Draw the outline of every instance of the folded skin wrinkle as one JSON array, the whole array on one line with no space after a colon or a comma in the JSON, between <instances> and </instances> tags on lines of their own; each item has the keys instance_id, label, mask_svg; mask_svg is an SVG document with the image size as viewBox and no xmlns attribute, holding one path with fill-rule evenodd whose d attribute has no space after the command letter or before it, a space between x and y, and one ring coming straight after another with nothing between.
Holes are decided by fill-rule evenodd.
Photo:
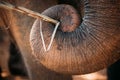
<instances>
[{"instance_id":1,"label":"folded skin wrinkle","mask_svg":"<svg viewBox=\"0 0 120 80\"><path fill-rule=\"evenodd\" d=\"M116 61L120 58L120 54L118 54L120 49L120 22L119 24L120 18L119 7L120 1L114 2L114 3L108 0L97 1L95 0L85 0L80 2L76 0L75 0L77 5L74 7L66 4L62 4L54 6L53 6L45 10L42 14L50 17L59 21L60 21L60 25L57 30L51 47L49 51L45 52L43 48L42 41L39 32L40 28L39 24L39 20L36 20L33 25L31 30L30 37L30 42L33 53L33 54L41 64L42 64L49 69L53 70L54 71L66 74L83 74L93 72L104 68L108 66ZM48 46L51 39L51 36L53 32L55 27L52 23L48 23L44 21L42 21L42 32L44 36L45 44Z\"/></svg>"}]
</instances>

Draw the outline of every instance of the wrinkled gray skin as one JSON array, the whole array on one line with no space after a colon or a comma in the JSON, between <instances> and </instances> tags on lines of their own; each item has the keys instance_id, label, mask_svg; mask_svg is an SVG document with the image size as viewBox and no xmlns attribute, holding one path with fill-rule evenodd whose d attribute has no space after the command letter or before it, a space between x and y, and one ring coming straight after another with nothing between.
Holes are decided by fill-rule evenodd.
<instances>
[{"instance_id":1,"label":"wrinkled gray skin","mask_svg":"<svg viewBox=\"0 0 120 80\"><path fill-rule=\"evenodd\" d=\"M5 14L7 14L5 18L6 18L6 21L4 26L9 26L9 30L12 37L16 42L18 46L20 49L22 55L24 59L28 72L29 76L31 80L72 80L72 79L71 75L65 75L58 73L57 73L53 71L48 69L41 64L36 59L32 54L32 51L29 43L29 39L30 31L34 21L36 20L32 18L17 12L9 10L10 11L5 12ZM40 13L42 12L49 7L50 7L57 4L57 0L50 0L52 1L48 0L3 0L6 1L18 6L22 6L32 10L36 11ZM62 0L60 1L65 1L65 3L68 3L74 4L74 2L72 3L72 0ZM0 15L0 17L2 17L5 15ZM76 2L80 0L75 0ZM110 1L114 1L116 0L112 0ZM4 1L2 0L0 0L0 1ZM82 13L81 16L83 15ZM120 29L119 27L118 29Z\"/></svg>"},{"instance_id":2,"label":"wrinkled gray skin","mask_svg":"<svg viewBox=\"0 0 120 80\"><path fill-rule=\"evenodd\" d=\"M71 0L71 5L75 8L76 12L74 9L70 8L69 9L67 5L59 5L53 6L45 10L42 14L46 15L55 19L58 19L61 23L56 33L52 46L50 50L46 52L44 52L40 35L40 31L39 20L36 20L31 30L30 39L31 45L32 51L33 49L33 54L38 60L40 62L49 69L54 70L54 71L66 74L84 74L100 70L110 65L119 59L120 59L120 8L120 1L118 0L74 0L72 4ZM50 40L50 34L51 36L54 29L53 25L50 23L43 22L42 26L45 28L42 28L46 45L48 45ZM78 19L77 15L80 15L81 23ZM64 3L69 4L69 0L68 2L64 2ZM73 25L77 25L78 26L73 26ZM76 5L73 4L76 3ZM78 13L76 13L77 10Z\"/></svg>"},{"instance_id":3,"label":"wrinkled gray skin","mask_svg":"<svg viewBox=\"0 0 120 80\"><path fill-rule=\"evenodd\" d=\"M0 16L6 18L6 21L8 22L4 22L5 24L6 25L0 24L2 26L9 26L9 29L8 30L12 36L12 37L16 42L18 46L20 49L22 55L24 59L28 72L28 73L30 80L72 80L72 79L71 75L65 75L57 73L46 68L41 64L40 63L36 61L35 57L32 56L31 51L32 53L29 43L29 34L33 23L35 19L22 14L21 13L9 10L8 10L3 13L8 15L2 15L4 14L0 15ZM4 1L9 2L13 4L18 6L22 6L32 10L36 11L40 13L47 8L56 4L56 1L54 0L51 1L47 0L0 0L0 1Z\"/></svg>"}]
</instances>

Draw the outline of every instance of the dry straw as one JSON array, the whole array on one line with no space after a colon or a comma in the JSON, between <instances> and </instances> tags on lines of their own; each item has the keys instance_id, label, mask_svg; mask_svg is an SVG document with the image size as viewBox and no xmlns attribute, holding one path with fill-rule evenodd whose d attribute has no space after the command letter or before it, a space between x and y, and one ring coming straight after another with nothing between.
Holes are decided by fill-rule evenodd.
<instances>
[{"instance_id":1,"label":"dry straw","mask_svg":"<svg viewBox=\"0 0 120 80\"><path fill-rule=\"evenodd\" d=\"M0 7L6 8L7 9L14 10L27 15L34 18L39 18L45 21L50 22L56 24L55 28L51 37L50 43L49 44L47 48L46 47L44 37L42 31L42 23L40 19L40 33L42 41L43 46L45 51L49 51L53 42L53 40L55 36L55 34L60 23L60 22L47 16L41 14L37 12L27 9L23 7L17 6L15 6L9 3L3 2L1 4L0 2Z\"/></svg>"}]
</instances>

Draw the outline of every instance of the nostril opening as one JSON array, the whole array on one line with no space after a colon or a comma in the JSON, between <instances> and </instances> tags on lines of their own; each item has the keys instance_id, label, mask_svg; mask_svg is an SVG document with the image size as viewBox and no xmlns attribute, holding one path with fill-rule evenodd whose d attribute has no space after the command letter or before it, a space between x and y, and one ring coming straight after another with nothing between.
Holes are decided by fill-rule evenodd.
<instances>
[{"instance_id":1,"label":"nostril opening","mask_svg":"<svg viewBox=\"0 0 120 80\"><path fill-rule=\"evenodd\" d=\"M58 11L59 11L61 11L56 13L58 13L57 16L58 17L60 18L56 18L60 20L57 20L61 22L60 23L59 29L61 29L61 31L66 32L71 32L75 31L75 28L76 30L78 26L79 28L80 22L81 20L79 19L81 19L80 16L75 8L69 5L62 5L58 6ZM59 10L59 9L60 9L61 10Z\"/></svg>"},{"instance_id":2,"label":"nostril opening","mask_svg":"<svg viewBox=\"0 0 120 80\"><path fill-rule=\"evenodd\" d=\"M63 32L71 32L75 31L75 28L76 30L78 26L79 28L80 23L81 19L80 21L81 18L79 14L75 8L73 6L65 4L60 4L62 5L57 5L50 8L46 10L41 14L46 15L54 19L59 21L60 23L60 27L59 25L58 30L62 31Z\"/></svg>"}]
</instances>

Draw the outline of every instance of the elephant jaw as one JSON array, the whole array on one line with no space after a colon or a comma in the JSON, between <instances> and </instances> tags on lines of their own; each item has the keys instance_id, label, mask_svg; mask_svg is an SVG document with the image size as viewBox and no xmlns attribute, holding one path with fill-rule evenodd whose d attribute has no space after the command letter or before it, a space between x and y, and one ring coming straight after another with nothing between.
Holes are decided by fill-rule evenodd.
<instances>
[{"instance_id":1,"label":"elephant jaw","mask_svg":"<svg viewBox=\"0 0 120 80\"><path fill-rule=\"evenodd\" d=\"M60 25L57 31L51 48L49 51L45 52L43 47L40 35L40 20L38 19L35 21L32 27L30 35L30 41L31 47L33 52L32 53L40 63L41 63L46 67L51 70L62 73L69 74L83 74L93 72L102 69L106 67L120 58L120 54L114 54L116 53L120 53L119 48L120 43L119 42L120 38L117 38L117 36L120 36L119 34L115 34L117 35L113 37L112 35L106 35L108 31L109 32L112 31L109 27L108 30L104 30L107 31L105 32L106 34L99 32L98 28L101 29L105 29L100 27L102 25L98 24L97 23L97 19L95 18L94 20L96 23L95 25L93 21L94 15L90 19L86 24L85 24L85 21L81 23L80 24L81 21L80 20L81 18L77 12L72 6L68 5L57 5L50 8L49 8L42 13L43 14L48 16L59 21L60 21ZM45 45L46 43L47 47L49 43L51 38L52 33L54 29L54 25L50 23L43 21L42 22L42 29L45 41ZM90 31L90 30L97 24L98 27L95 32L94 30ZM89 18L89 17L90 16L86 17L87 18ZM89 24L89 23L90 22L92 24ZM87 23L88 24L90 25L86 25ZM87 22L87 20L86 18L86 22Z\"/></svg>"}]
</instances>

